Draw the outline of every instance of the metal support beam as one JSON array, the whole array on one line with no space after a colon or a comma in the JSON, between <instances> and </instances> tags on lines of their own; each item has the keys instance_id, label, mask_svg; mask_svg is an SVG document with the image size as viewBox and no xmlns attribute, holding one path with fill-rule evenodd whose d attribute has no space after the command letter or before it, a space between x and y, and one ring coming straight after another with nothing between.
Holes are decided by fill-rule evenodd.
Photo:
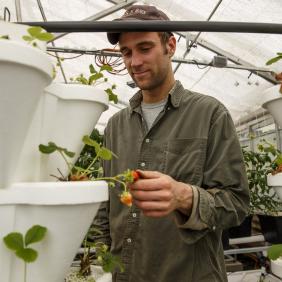
<instances>
[{"instance_id":1,"label":"metal support beam","mask_svg":"<svg viewBox=\"0 0 282 282\"><path fill-rule=\"evenodd\" d=\"M105 17L115 12L130 6L136 2L136 0L129 0L131 1L124 2L117 4L114 6L104 10L92 16L86 18L82 21L95 21ZM68 34L69 33L59 33L50 41L54 41Z\"/></svg>"},{"instance_id":2,"label":"metal support beam","mask_svg":"<svg viewBox=\"0 0 282 282\"><path fill-rule=\"evenodd\" d=\"M247 67L256 68L256 66L251 64L248 62L222 49L215 45L200 38L198 39L197 40L197 44L202 47L208 50L213 52L218 55L225 56L228 60L229 61L234 63L238 65L243 65L241 66ZM269 73L263 73L259 71L258 72L254 72L254 74L259 76L260 77L273 84L277 84L279 82ZM192 41L196 36L192 34L188 34ZM186 34L181 33L177 32L178 35L185 38Z\"/></svg>"},{"instance_id":3,"label":"metal support beam","mask_svg":"<svg viewBox=\"0 0 282 282\"><path fill-rule=\"evenodd\" d=\"M22 22L22 17L21 4L21 0L15 0L15 1L16 17L18 22Z\"/></svg>"},{"instance_id":4,"label":"metal support beam","mask_svg":"<svg viewBox=\"0 0 282 282\"><path fill-rule=\"evenodd\" d=\"M184 54L183 53L183 58L185 58L189 53L194 44L196 43L198 39L201 34L201 32L198 32L194 39L189 43L191 44L188 44L187 48ZM219 0L218 2L212 11L207 19L207 21L210 21L212 17L217 10L220 5L221 5L222 1L223 0ZM182 63L178 63L175 68L174 71L175 74L176 72L180 66L181 64Z\"/></svg>"},{"instance_id":5,"label":"metal support beam","mask_svg":"<svg viewBox=\"0 0 282 282\"><path fill-rule=\"evenodd\" d=\"M117 52L113 52L100 50L86 50L69 48L51 47L47 47L47 51L51 52L72 53L78 54L95 55L99 55L115 57L121 57L121 53ZM253 66L248 66L250 65L245 66L243 65L229 64L226 66L222 68L227 68L241 70L246 70L256 72L260 72L267 73L272 71L267 68L260 68ZM198 61L199 60L190 60L183 58L173 57L171 62L179 63L190 64L202 66L209 66L213 67L210 63Z\"/></svg>"},{"instance_id":6,"label":"metal support beam","mask_svg":"<svg viewBox=\"0 0 282 282\"><path fill-rule=\"evenodd\" d=\"M50 32L127 32L158 31L190 31L213 32L251 33L282 34L282 24L268 23L238 22L224 22L188 21L168 21L149 20L145 21L130 21L130 25L127 21L96 21L92 22L78 21L65 21L43 22L23 22L23 24L34 26L40 26Z\"/></svg>"},{"instance_id":7,"label":"metal support beam","mask_svg":"<svg viewBox=\"0 0 282 282\"><path fill-rule=\"evenodd\" d=\"M266 251L271 247L269 246L262 246L258 247L243 248L233 249L229 249L224 251L224 255L238 254L253 253L261 252Z\"/></svg>"}]
</instances>

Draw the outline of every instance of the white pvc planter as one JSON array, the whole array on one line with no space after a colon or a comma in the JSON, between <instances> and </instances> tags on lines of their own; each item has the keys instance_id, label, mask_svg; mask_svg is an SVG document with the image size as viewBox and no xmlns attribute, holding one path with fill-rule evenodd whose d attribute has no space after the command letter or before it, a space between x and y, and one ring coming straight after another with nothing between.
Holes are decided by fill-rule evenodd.
<instances>
[{"instance_id":1,"label":"white pvc planter","mask_svg":"<svg viewBox=\"0 0 282 282\"><path fill-rule=\"evenodd\" d=\"M47 227L47 232L45 237L42 242L37 243L33 246L39 253L38 259L34 262L27 265L27 282L62 282L69 271L70 266L75 255L98 209L99 203L108 199L108 194L107 183L103 181L86 181L84 182L29 183L18 183L7 189L0 190L0 272L1 282L16 282L23 281L24 273L24 265L23 261L16 257L4 244L2 238L9 233L14 231L25 233L33 224L38 224Z\"/></svg>"},{"instance_id":2,"label":"white pvc planter","mask_svg":"<svg viewBox=\"0 0 282 282\"><path fill-rule=\"evenodd\" d=\"M78 154L83 149L82 137L85 135L90 135L102 113L108 108L108 96L103 89L91 86L76 84L53 83L45 89L45 92L37 108L37 111L33 118L24 146L24 150L20 157L16 180L18 182L22 181L26 182L35 181L52 181L57 180L49 174L60 176L58 169L65 175L67 174L67 168L65 163L61 156L56 153L49 155L44 155L39 152L38 147L39 143L46 144L51 141L58 145ZM79 156L77 155L73 161Z\"/></svg>"},{"instance_id":3,"label":"white pvc planter","mask_svg":"<svg viewBox=\"0 0 282 282\"><path fill-rule=\"evenodd\" d=\"M0 96L0 146L1 150L0 167L0 189L8 186L12 183L15 169L21 149L34 113L38 103L43 93L44 88L51 82L52 66L51 61L46 54L41 51L37 48L26 45L16 42L2 39L0 42L0 83L1 87ZM0 21L0 27L3 25Z\"/></svg>"},{"instance_id":4,"label":"white pvc planter","mask_svg":"<svg viewBox=\"0 0 282 282\"><path fill-rule=\"evenodd\" d=\"M282 202L282 173L279 173L274 175L270 174L267 175L267 182L269 186L271 186L279 197Z\"/></svg>"},{"instance_id":5,"label":"white pvc planter","mask_svg":"<svg viewBox=\"0 0 282 282\"><path fill-rule=\"evenodd\" d=\"M277 85L270 88L263 92L262 105L263 108L267 109L274 119L277 124L282 128L282 94L279 92L280 86L281 85Z\"/></svg>"},{"instance_id":6,"label":"white pvc planter","mask_svg":"<svg viewBox=\"0 0 282 282\"><path fill-rule=\"evenodd\" d=\"M62 146L73 152L79 152L83 149L82 137L85 135L90 135L102 113L104 111L108 108L108 97L104 90L92 86L73 84L54 83L45 89L44 106L43 104L44 112L41 139L42 143L46 144L50 141L55 142L58 146ZM64 162L60 156L56 154L50 155L41 155L41 180L50 180L54 179L49 176L49 173L58 174L57 168L59 168L63 174L66 174L67 170Z\"/></svg>"}]
</instances>

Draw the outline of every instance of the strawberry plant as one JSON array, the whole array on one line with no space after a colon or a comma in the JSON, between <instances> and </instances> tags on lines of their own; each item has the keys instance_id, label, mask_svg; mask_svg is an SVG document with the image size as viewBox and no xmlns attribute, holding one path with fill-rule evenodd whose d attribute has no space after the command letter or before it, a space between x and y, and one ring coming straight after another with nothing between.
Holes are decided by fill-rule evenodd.
<instances>
[{"instance_id":1,"label":"strawberry plant","mask_svg":"<svg viewBox=\"0 0 282 282\"><path fill-rule=\"evenodd\" d=\"M39 225L34 225L28 230L24 236L22 233L16 232L12 232L6 235L3 239L4 242L7 248L14 252L16 256L24 261L24 282L26 282L27 277L27 264L36 261L36 260L38 256L38 252L34 249L30 247L31 244L39 242L44 238L47 231L47 228Z\"/></svg>"},{"instance_id":2,"label":"strawberry plant","mask_svg":"<svg viewBox=\"0 0 282 282\"><path fill-rule=\"evenodd\" d=\"M129 183L132 183L141 177L137 171L128 169L122 173L112 177L104 177L101 165L102 160L110 160L117 155L115 154L87 135L86 135L81 139L87 148L75 164L68 159L74 158L75 154L62 147L58 146L54 142L50 142L46 145L40 144L38 149L45 154L51 154L56 152L62 156L68 168L68 176L59 175L61 176L54 176L61 181L93 181L104 180L108 182L109 187L114 189L118 186L122 190L118 194L121 203L129 207L132 207L132 197L127 187ZM102 267L105 272L109 272L118 267L122 272L123 268L118 258L112 255L105 244L101 242L92 242L89 240L87 235L83 243L84 253L80 257L80 269L77 275L80 277L88 277L91 273L90 263L96 258L95 263L102 266ZM95 253L93 256L90 252L95 248ZM90 228L88 235L93 229ZM96 230L95 232L100 232Z\"/></svg>"},{"instance_id":3,"label":"strawberry plant","mask_svg":"<svg viewBox=\"0 0 282 282\"><path fill-rule=\"evenodd\" d=\"M108 78L105 77L103 72L106 71L112 71L112 67L109 65L102 65L98 71L97 71L93 65L94 64L90 64L89 67L89 72L90 72L88 77L84 76L84 74L81 74L78 76L69 80L80 83L84 85L91 85L93 86L98 85L104 83L108 83ZM107 94L109 98L109 101L113 101L116 105L118 101L118 98L114 91L116 89L116 85L112 84L111 86L103 90L107 93Z\"/></svg>"},{"instance_id":4,"label":"strawberry plant","mask_svg":"<svg viewBox=\"0 0 282 282\"><path fill-rule=\"evenodd\" d=\"M36 42L37 40L46 42L52 40L54 37L54 35L45 31L44 29L38 26L36 26L28 28L28 35L25 35L21 38L27 42L32 45L32 46L37 47L37 43Z\"/></svg>"}]
</instances>

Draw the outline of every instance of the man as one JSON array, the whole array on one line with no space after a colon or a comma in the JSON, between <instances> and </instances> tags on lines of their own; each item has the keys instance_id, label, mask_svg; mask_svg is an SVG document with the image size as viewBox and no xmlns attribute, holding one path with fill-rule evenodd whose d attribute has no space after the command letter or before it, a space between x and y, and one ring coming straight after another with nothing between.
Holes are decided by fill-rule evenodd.
<instances>
[{"instance_id":1,"label":"man","mask_svg":"<svg viewBox=\"0 0 282 282\"><path fill-rule=\"evenodd\" d=\"M241 223L248 211L249 199L247 180L240 147L231 117L225 107L214 98L185 90L179 81L175 80L172 68L171 60L176 48L176 39L171 32L125 32L121 33L108 33L108 39L113 44L119 43L125 65L131 77L140 89L130 101L130 106L114 115L109 121L105 130L105 146L117 154L118 158L105 163L105 176L113 176L128 169L139 169L141 178L129 187L133 200L133 205L130 209L119 202L115 189L110 189L110 201L101 206L95 222L104 232L104 241L111 245L112 254L120 256L125 268L124 273L113 273L113 281L150 282L216 282L227 281L221 238L222 230ZM169 20L165 14L153 6L141 5L132 5L119 20Z\"/></svg>"}]
</instances>

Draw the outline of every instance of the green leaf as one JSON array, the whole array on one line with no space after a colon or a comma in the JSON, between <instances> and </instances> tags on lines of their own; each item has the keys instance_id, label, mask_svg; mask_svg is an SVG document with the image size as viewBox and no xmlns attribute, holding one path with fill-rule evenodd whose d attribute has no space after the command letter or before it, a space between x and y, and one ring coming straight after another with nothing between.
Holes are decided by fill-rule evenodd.
<instances>
[{"instance_id":1,"label":"green leaf","mask_svg":"<svg viewBox=\"0 0 282 282\"><path fill-rule=\"evenodd\" d=\"M108 149L104 147L101 147L100 151L98 152L98 156L105 160L111 160L113 156L117 158L117 155L116 155L111 151Z\"/></svg>"},{"instance_id":2,"label":"green leaf","mask_svg":"<svg viewBox=\"0 0 282 282\"><path fill-rule=\"evenodd\" d=\"M279 258L281 255L282 257L282 244L276 244L272 245L268 250L267 253L268 253L268 257L273 260L275 260Z\"/></svg>"},{"instance_id":3,"label":"green leaf","mask_svg":"<svg viewBox=\"0 0 282 282\"><path fill-rule=\"evenodd\" d=\"M7 247L8 248L12 250L16 251L23 248L24 247L24 243L23 236L21 233L15 232L11 232L13 233L10 233L3 238L4 242Z\"/></svg>"},{"instance_id":4,"label":"green leaf","mask_svg":"<svg viewBox=\"0 0 282 282\"><path fill-rule=\"evenodd\" d=\"M60 150L69 157L72 158L75 156L75 153L71 151L69 151L65 148L63 148L59 147L58 149Z\"/></svg>"},{"instance_id":5,"label":"green leaf","mask_svg":"<svg viewBox=\"0 0 282 282\"><path fill-rule=\"evenodd\" d=\"M103 74L101 73L97 73L92 75L89 77L89 85L94 84L92 83L98 80L103 77Z\"/></svg>"},{"instance_id":6,"label":"green leaf","mask_svg":"<svg viewBox=\"0 0 282 282\"><path fill-rule=\"evenodd\" d=\"M56 151L58 151L62 152L67 155L67 156L72 158L73 157L75 156L75 153L67 150L68 149L64 148L58 146L53 142L48 142L48 145L46 145L40 144L39 147L40 152L44 153L45 154L50 154Z\"/></svg>"},{"instance_id":7,"label":"green leaf","mask_svg":"<svg viewBox=\"0 0 282 282\"><path fill-rule=\"evenodd\" d=\"M16 251L16 256L17 256L23 260L27 263L29 263L33 262L37 259L38 255L37 251L33 249L29 248L22 248Z\"/></svg>"},{"instance_id":8,"label":"green leaf","mask_svg":"<svg viewBox=\"0 0 282 282\"><path fill-rule=\"evenodd\" d=\"M21 37L26 41L32 41L34 38L30 36L25 35Z\"/></svg>"},{"instance_id":9,"label":"green leaf","mask_svg":"<svg viewBox=\"0 0 282 282\"><path fill-rule=\"evenodd\" d=\"M34 26L34 27L27 28L29 29L27 30L29 34L33 37L37 37L37 35L39 35L42 31L43 29L42 28L38 26Z\"/></svg>"},{"instance_id":10,"label":"green leaf","mask_svg":"<svg viewBox=\"0 0 282 282\"><path fill-rule=\"evenodd\" d=\"M82 140L85 145L88 145L95 148L95 152L97 153L100 149L100 144L94 140L92 139L87 135L86 135L84 136L83 136Z\"/></svg>"},{"instance_id":11,"label":"green leaf","mask_svg":"<svg viewBox=\"0 0 282 282\"><path fill-rule=\"evenodd\" d=\"M81 75L82 76L77 77L76 80L76 81L82 83L80 84L88 85L89 84L87 79Z\"/></svg>"},{"instance_id":12,"label":"green leaf","mask_svg":"<svg viewBox=\"0 0 282 282\"><path fill-rule=\"evenodd\" d=\"M113 93L112 89L108 88L109 89L103 90L108 94L109 100L109 101L113 101L116 105L118 102L118 97L117 95Z\"/></svg>"},{"instance_id":13,"label":"green leaf","mask_svg":"<svg viewBox=\"0 0 282 282\"><path fill-rule=\"evenodd\" d=\"M49 142L48 145L40 144L39 147L39 151L45 154L50 154L56 151L58 148L55 143L51 142Z\"/></svg>"},{"instance_id":14,"label":"green leaf","mask_svg":"<svg viewBox=\"0 0 282 282\"><path fill-rule=\"evenodd\" d=\"M44 32L45 33L41 33L36 36L37 39L41 41L49 41L53 39L54 37L54 35L50 33Z\"/></svg>"},{"instance_id":15,"label":"green leaf","mask_svg":"<svg viewBox=\"0 0 282 282\"><path fill-rule=\"evenodd\" d=\"M102 267L105 272L112 272L117 266L121 272L124 272L124 267L122 263L121 262L120 258L111 254L110 252L105 252L107 253L102 254L102 260L103 258Z\"/></svg>"},{"instance_id":16,"label":"green leaf","mask_svg":"<svg viewBox=\"0 0 282 282\"><path fill-rule=\"evenodd\" d=\"M100 69L100 73L101 72L105 70L108 71L108 72L113 70L113 69L110 65L104 64L106 65L102 65Z\"/></svg>"},{"instance_id":17,"label":"green leaf","mask_svg":"<svg viewBox=\"0 0 282 282\"><path fill-rule=\"evenodd\" d=\"M47 228L39 225L34 225L28 230L25 236L25 246L27 246L33 243L41 241L44 237L47 231Z\"/></svg>"},{"instance_id":18,"label":"green leaf","mask_svg":"<svg viewBox=\"0 0 282 282\"><path fill-rule=\"evenodd\" d=\"M4 39L9 40L9 35L2 35L1 37L0 35L0 39Z\"/></svg>"},{"instance_id":19,"label":"green leaf","mask_svg":"<svg viewBox=\"0 0 282 282\"><path fill-rule=\"evenodd\" d=\"M266 65L270 65L274 63L275 63L281 59L282 59L282 56L278 56L276 57L275 57L271 59L266 62Z\"/></svg>"},{"instance_id":20,"label":"green leaf","mask_svg":"<svg viewBox=\"0 0 282 282\"><path fill-rule=\"evenodd\" d=\"M90 63L89 68L91 74L97 73L97 72L94 67L92 63L91 65Z\"/></svg>"}]
</instances>

